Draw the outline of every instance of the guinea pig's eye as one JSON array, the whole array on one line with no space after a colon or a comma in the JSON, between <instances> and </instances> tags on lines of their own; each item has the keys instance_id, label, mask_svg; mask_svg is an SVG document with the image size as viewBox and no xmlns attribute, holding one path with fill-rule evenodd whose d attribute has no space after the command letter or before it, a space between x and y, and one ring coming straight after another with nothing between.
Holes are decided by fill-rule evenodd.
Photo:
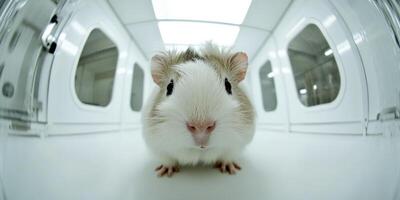
<instances>
[{"instance_id":1,"label":"guinea pig's eye","mask_svg":"<svg viewBox=\"0 0 400 200\"><path fill-rule=\"evenodd\" d=\"M228 94L231 95L232 94L231 85L227 78L225 78L225 88Z\"/></svg>"},{"instance_id":2,"label":"guinea pig's eye","mask_svg":"<svg viewBox=\"0 0 400 200\"><path fill-rule=\"evenodd\" d=\"M167 86L167 91L166 96L168 96L172 94L174 86L174 83L172 79L171 80L170 82Z\"/></svg>"}]
</instances>

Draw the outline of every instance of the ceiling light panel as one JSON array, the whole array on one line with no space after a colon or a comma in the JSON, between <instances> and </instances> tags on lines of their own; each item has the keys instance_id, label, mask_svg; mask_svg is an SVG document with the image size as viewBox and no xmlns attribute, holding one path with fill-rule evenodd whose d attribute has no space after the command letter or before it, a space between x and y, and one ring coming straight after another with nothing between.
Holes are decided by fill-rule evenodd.
<instances>
[{"instance_id":1,"label":"ceiling light panel","mask_svg":"<svg viewBox=\"0 0 400 200\"><path fill-rule=\"evenodd\" d=\"M170 44L166 44L165 47L166 50L172 50L181 51L185 51L190 47L195 50L197 50L201 47L198 45L178 45Z\"/></svg>"},{"instance_id":2,"label":"ceiling light panel","mask_svg":"<svg viewBox=\"0 0 400 200\"><path fill-rule=\"evenodd\" d=\"M227 46L232 46L234 43L239 32L240 27L236 26L197 22L168 21L162 21L158 23L158 24L163 41L166 45L170 44L177 45L199 45L207 41L212 41L218 45Z\"/></svg>"},{"instance_id":3,"label":"ceiling light panel","mask_svg":"<svg viewBox=\"0 0 400 200\"><path fill-rule=\"evenodd\" d=\"M215 22L219 22L237 24L241 24L243 21L251 4L251 0L152 0L153 8L157 19L167 19L190 20L197 20Z\"/></svg>"}]
</instances>

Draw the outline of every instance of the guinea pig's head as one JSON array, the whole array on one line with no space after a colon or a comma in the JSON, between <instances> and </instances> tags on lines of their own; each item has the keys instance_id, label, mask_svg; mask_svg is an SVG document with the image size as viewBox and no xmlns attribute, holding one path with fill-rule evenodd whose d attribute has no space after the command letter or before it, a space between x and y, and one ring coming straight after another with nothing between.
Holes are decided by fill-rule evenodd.
<instances>
[{"instance_id":1,"label":"guinea pig's head","mask_svg":"<svg viewBox=\"0 0 400 200\"><path fill-rule=\"evenodd\" d=\"M253 124L253 109L249 100L244 92L239 86L245 77L248 65L248 58L246 54L242 52L232 53L214 46L208 46L200 51L199 53L189 48L186 52L168 52L156 55L151 59L152 75L154 81L159 87L159 92L156 97L152 110L153 123L157 127L157 131L165 143L159 145L170 145L170 148L180 149L185 148L194 148L203 150L213 148L221 148L243 142L247 129Z\"/></svg>"}]
</instances>

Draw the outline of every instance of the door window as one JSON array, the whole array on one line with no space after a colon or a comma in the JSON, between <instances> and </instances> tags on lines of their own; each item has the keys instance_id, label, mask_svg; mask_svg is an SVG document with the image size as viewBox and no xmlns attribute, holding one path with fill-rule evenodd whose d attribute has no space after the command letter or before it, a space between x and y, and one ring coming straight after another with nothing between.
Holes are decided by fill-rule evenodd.
<instances>
[{"instance_id":1,"label":"door window","mask_svg":"<svg viewBox=\"0 0 400 200\"><path fill-rule=\"evenodd\" d=\"M105 106L109 104L111 100L118 57L118 51L114 43L99 29L95 29L90 33L81 55L79 61L75 76L75 88L77 96L82 103L97 106Z\"/></svg>"},{"instance_id":2,"label":"door window","mask_svg":"<svg viewBox=\"0 0 400 200\"><path fill-rule=\"evenodd\" d=\"M318 27L313 24L309 24L289 43L288 54L290 61L296 86L297 94L302 104L308 107L333 102L338 95L341 84L341 81L337 63L333 54L333 52L327 41Z\"/></svg>"}]
</instances>

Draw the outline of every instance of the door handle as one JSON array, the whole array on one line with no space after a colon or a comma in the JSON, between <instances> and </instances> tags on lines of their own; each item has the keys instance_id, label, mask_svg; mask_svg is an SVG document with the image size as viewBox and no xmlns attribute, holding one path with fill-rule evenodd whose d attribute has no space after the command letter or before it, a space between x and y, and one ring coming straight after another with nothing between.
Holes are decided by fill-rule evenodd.
<instances>
[{"instance_id":1,"label":"door handle","mask_svg":"<svg viewBox=\"0 0 400 200\"><path fill-rule=\"evenodd\" d=\"M395 106L391 107L389 107L384 109L380 112L377 115L377 120L379 120L383 121L382 116L384 115L393 114L394 118L392 119L399 119L400 113L400 109Z\"/></svg>"},{"instance_id":2,"label":"door handle","mask_svg":"<svg viewBox=\"0 0 400 200\"><path fill-rule=\"evenodd\" d=\"M43 46L47 49L49 53L53 54L54 53L57 46L57 43L55 42L56 38L50 33L52 33L54 28L57 24L58 22L57 15L55 15L51 18L50 22L51 23L47 25L41 37L42 42Z\"/></svg>"}]
</instances>

